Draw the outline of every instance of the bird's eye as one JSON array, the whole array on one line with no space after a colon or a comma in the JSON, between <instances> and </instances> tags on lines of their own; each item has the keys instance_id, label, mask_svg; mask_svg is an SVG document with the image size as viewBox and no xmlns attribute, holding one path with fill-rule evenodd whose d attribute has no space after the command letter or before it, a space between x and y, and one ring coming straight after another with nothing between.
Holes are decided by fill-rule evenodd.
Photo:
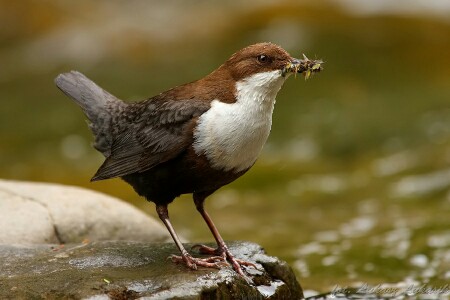
<instances>
[{"instance_id":1,"label":"bird's eye","mask_svg":"<svg viewBox=\"0 0 450 300\"><path fill-rule=\"evenodd\" d=\"M258 55L257 58L258 62L263 63L268 63L270 60L268 56L261 54L263 55Z\"/></svg>"}]
</instances>

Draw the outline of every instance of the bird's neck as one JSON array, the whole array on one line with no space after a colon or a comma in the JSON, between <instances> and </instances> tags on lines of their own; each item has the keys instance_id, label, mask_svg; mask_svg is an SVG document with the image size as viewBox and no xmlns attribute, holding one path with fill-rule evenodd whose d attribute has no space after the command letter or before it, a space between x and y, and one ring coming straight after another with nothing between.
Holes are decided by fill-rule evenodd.
<instances>
[{"instance_id":1,"label":"bird's neck","mask_svg":"<svg viewBox=\"0 0 450 300\"><path fill-rule=\"evenodd\" d=\"M272 115L276 95L284 82L284 78L279 78L274 74L258 74L235 83L235 103L227 103L216 99L212 101L211 108L199 118L198 125L194 133L194 148L197 154L205 154L213 168L228 171L240 172L252 167L269 135L272 121Z\"/></svg>"},{"instance_id":2,"label":"bird's neck","mask_svg":"<svg viewBox=\"0 0 450 300\"><path fill-rule=\"evenodd\" d=\"M272 114L277 94L281 88L285 80L285 77L280 76L279 71L272 71L270 72L258 73L241 80L236 83L236 100L244 107L253 108L253 110L269 114Z\"/></svg>"}]
</instances>

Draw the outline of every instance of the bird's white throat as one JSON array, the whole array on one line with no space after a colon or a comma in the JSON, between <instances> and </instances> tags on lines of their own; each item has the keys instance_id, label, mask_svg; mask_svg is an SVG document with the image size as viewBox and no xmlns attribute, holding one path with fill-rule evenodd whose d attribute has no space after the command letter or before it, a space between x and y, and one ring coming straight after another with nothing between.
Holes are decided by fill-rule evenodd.
<instances>
[{"instance_id":1,"label":"bird's white throat","mask_svg":"<svg viewBox=\"0 0 450 300\"><path fill-rule=\"evenodd\" d=\"M275 98L286 78L281 75L281 71L272 71L255 74L236 83L237 102L231 104L221 102L217 100L212 101L211 108L199 118L197 126L194 132L194 150L199 155L204 154L213 168L228 171L240 172L250 168L255 162L270 133Z\"/></svg>"}]
</instances>

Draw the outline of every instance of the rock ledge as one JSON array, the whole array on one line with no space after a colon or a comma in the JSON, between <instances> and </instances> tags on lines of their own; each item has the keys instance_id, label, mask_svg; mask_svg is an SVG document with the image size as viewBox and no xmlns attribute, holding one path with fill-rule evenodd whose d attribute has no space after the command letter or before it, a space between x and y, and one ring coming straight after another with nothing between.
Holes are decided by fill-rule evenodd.
<instances>
[{"instance_id":1,"label":"rock ledge","mask_svg":"<svg viewBox=\"0 0 450 300\"><path fill-rule=\"evenodd\" d=\"M173 243L148 243L115 241L107 242L103 241L84 244L19 246L9 245L0 245L0 299L32 299L36 298L47 299L165 299L302 299L302 291L290 267L284 262L274 257L267 256L259 245L246 242L229 242L230 249L238 258L255 263L259 269L248 268L248 272L255 284L250 285L230 268L225 266L221 270L209 269L189 270L185 266L172 263L167 257L178 252Z\"/></svg>"}]
</instances>

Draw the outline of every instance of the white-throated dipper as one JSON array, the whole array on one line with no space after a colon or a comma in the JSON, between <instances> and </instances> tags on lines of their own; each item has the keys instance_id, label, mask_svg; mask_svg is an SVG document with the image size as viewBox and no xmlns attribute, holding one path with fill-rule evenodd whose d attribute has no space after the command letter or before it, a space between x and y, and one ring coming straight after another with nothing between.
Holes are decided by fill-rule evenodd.
<instances>
[{"instance_id":1,"label":"white-throated dipper","mask_svg":"<svg viewBox=\"0 0 450 300\"><path fill-rule=\"evenodd\" d=\"M271 43L259 43L247 47L233 54L224 64L202 79L176 87L141 102L126 103L111 95L80 73L75 71L59 75L55 80L57 86L80 106L89 120L89 125L95 137L94 147L104 155L106 159L92 179L94 181L119 177L131 185L138 194L155 203L158 215L167 228L180 251L182 256L171 256L173 261L183 263L195 270L197 266L218 267L218 261L230 262L236 272L244 276L241 265L253 265L233 257L204 207L204 200L219 188L237 179L252 167L269 135L276 96L289 74L302 73L307 77L313 72L320 72L322 61L292 58L283 48ZM197 247L201 253L214 255L208 258L195 258L186 251L169 220L168 205L179 195L193 193L194 203L210 229L217 243L217 250L201 245Z\"/></svg>"}]
</instances>

